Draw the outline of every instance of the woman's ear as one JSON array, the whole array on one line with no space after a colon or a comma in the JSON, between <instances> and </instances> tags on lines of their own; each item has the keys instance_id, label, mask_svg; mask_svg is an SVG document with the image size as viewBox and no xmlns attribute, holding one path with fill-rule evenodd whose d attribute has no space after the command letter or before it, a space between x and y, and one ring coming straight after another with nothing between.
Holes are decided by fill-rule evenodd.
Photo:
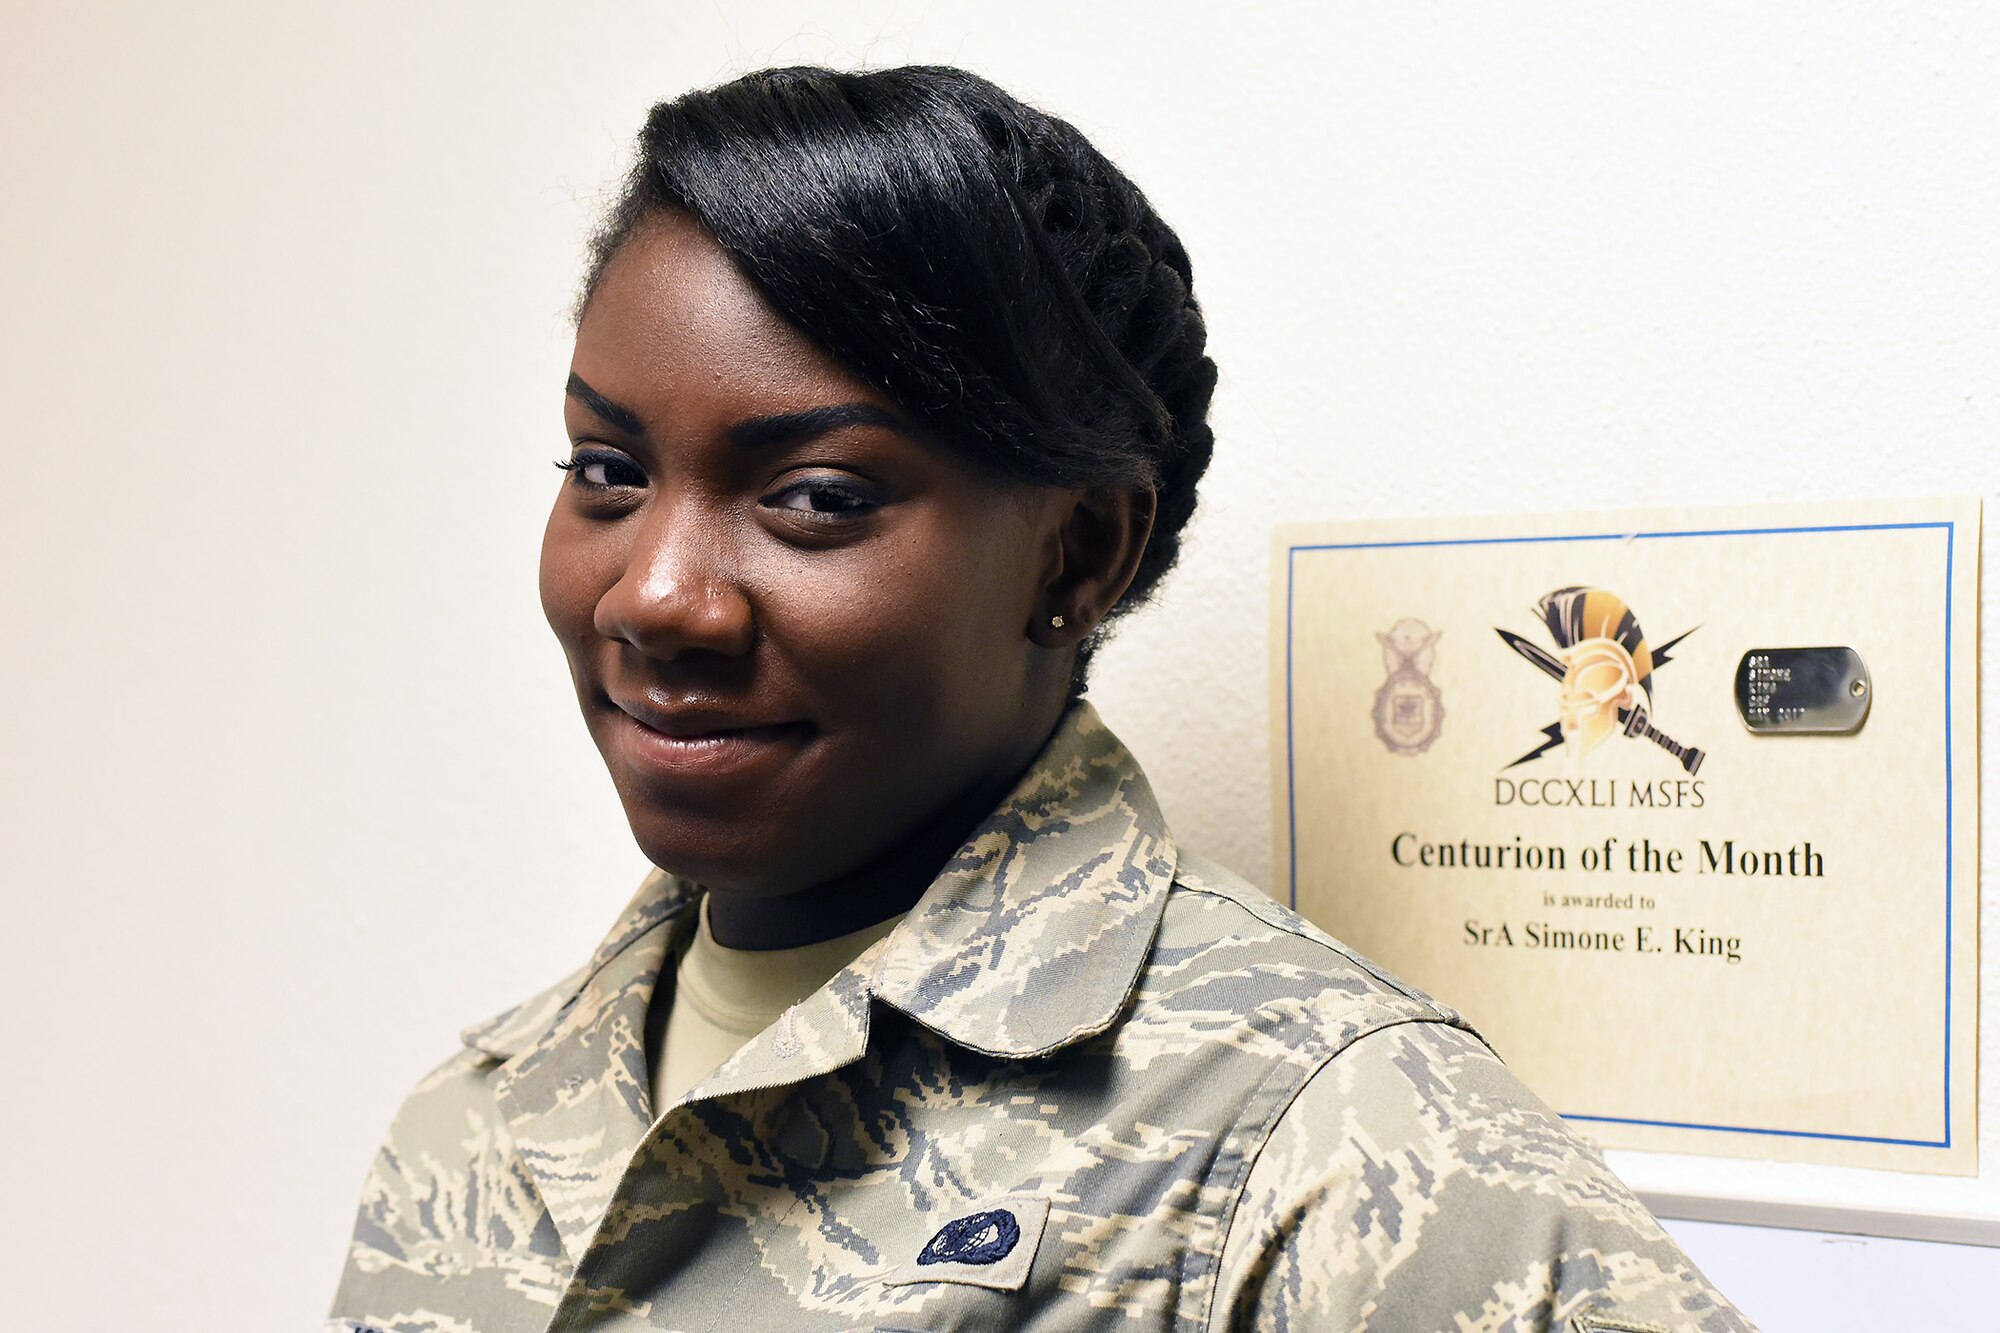
<instances>
[{"instance_id":1,"label":"woman's ear","mask_svg":"<svg viewBox=\"0 0 2000 1333\"><path fill-rule=\"evenodd\" d=\"M1071 491L1054 538L1049 570L1029 632L1035 643L1052 648L1075 646L1104 621L1134 579L1152 529L1157 508L1152 488L1101 487Z\"/></svg>"}]
</instances>

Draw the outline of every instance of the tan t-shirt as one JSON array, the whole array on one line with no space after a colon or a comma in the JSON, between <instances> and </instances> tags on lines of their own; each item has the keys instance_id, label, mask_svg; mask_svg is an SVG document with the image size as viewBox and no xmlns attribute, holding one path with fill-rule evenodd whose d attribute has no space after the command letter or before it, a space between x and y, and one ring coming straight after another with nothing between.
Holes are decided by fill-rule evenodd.
<instances>
[{"instance_id":1,"label":"tan t-shirt","mask_svg":"<svg viewBox=\"0 0 2000 1333\"><path fill-rule=\"evenodd\" d=\"M811 995L903 919L901 914L851 934L797 948L757 951L727 948L716 941L710 926L707 899L700 906L698 925L676 967L666 1022L650 1021L649 1061L653 1112L656 1118L796 1003Z\"/></svg>"}]
</instances>

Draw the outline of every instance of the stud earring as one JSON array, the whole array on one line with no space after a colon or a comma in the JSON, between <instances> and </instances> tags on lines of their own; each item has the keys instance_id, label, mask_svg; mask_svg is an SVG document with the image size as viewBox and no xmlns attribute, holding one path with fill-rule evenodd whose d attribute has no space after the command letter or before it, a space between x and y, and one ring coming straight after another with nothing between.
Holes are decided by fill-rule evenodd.
<instances>
[{"instance_id":1,"label":"stud earring","mask_svg":"<svg viewBox=\"0 0 2000 1333\"><path fill-rule=\"evenodd\" d=\"M1065 617L1060 614L1055 614L1050 617L1050 627L1056 629L1060 629L1064 627L1066 623Z\"/></svg>"}]
</instances>

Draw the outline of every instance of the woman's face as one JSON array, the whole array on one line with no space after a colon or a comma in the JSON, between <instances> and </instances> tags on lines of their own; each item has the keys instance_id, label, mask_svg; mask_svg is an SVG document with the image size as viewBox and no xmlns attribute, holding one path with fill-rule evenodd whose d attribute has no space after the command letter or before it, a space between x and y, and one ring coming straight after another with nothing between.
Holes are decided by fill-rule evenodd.
<instances>
[{"instance_id":1,"label":"woman's face","mask_svg":"<svg viewBox=\"0 0 2000 1333\"><path fill-rule=\"evenodd\" d=\"M544 610L565 651L587 725L606 762L640 846L655 864L719 890L774 896L824 882L887 856L964 798L992 800L1033 756L1060 712L1071 654L1047 639L1048 587L1063 574L1063 530L1075 493L1004 482L921 440L886 397L848 373L773 313L705 230L678 214L645 222L611 261L580 322L565 410L573 457L546 529L539 582Z\"/></svg>"}]
</instances>

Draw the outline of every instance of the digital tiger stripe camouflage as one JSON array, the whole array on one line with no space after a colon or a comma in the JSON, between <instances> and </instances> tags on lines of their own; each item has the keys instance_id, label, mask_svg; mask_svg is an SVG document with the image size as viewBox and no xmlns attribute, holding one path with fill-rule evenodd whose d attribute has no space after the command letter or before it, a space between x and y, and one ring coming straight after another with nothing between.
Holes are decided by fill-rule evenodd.
<instances>
[{"instance_id":1,"label":"digital tiger stripe camouflage","mask_svg":"<svg viewBox=\"0 0 2000 1333\"><path fill-rule=\"evenodd\" d=\"M897 928L655 1120L648 1103L645 1009L699 893L653 874L583 972L464 1036L466 1048L424 1079L404 1106L369 1174L330 1328L388 1333L513 1333L530 1330L1223 1330L1743 1330L1749 1328L1590 1150L1518 1083L1455 1014L1384 974L1226 872L1175 851L1142 773L1086 704L1072 711L1037 764Z\"/></svg>"}]
</instances>

